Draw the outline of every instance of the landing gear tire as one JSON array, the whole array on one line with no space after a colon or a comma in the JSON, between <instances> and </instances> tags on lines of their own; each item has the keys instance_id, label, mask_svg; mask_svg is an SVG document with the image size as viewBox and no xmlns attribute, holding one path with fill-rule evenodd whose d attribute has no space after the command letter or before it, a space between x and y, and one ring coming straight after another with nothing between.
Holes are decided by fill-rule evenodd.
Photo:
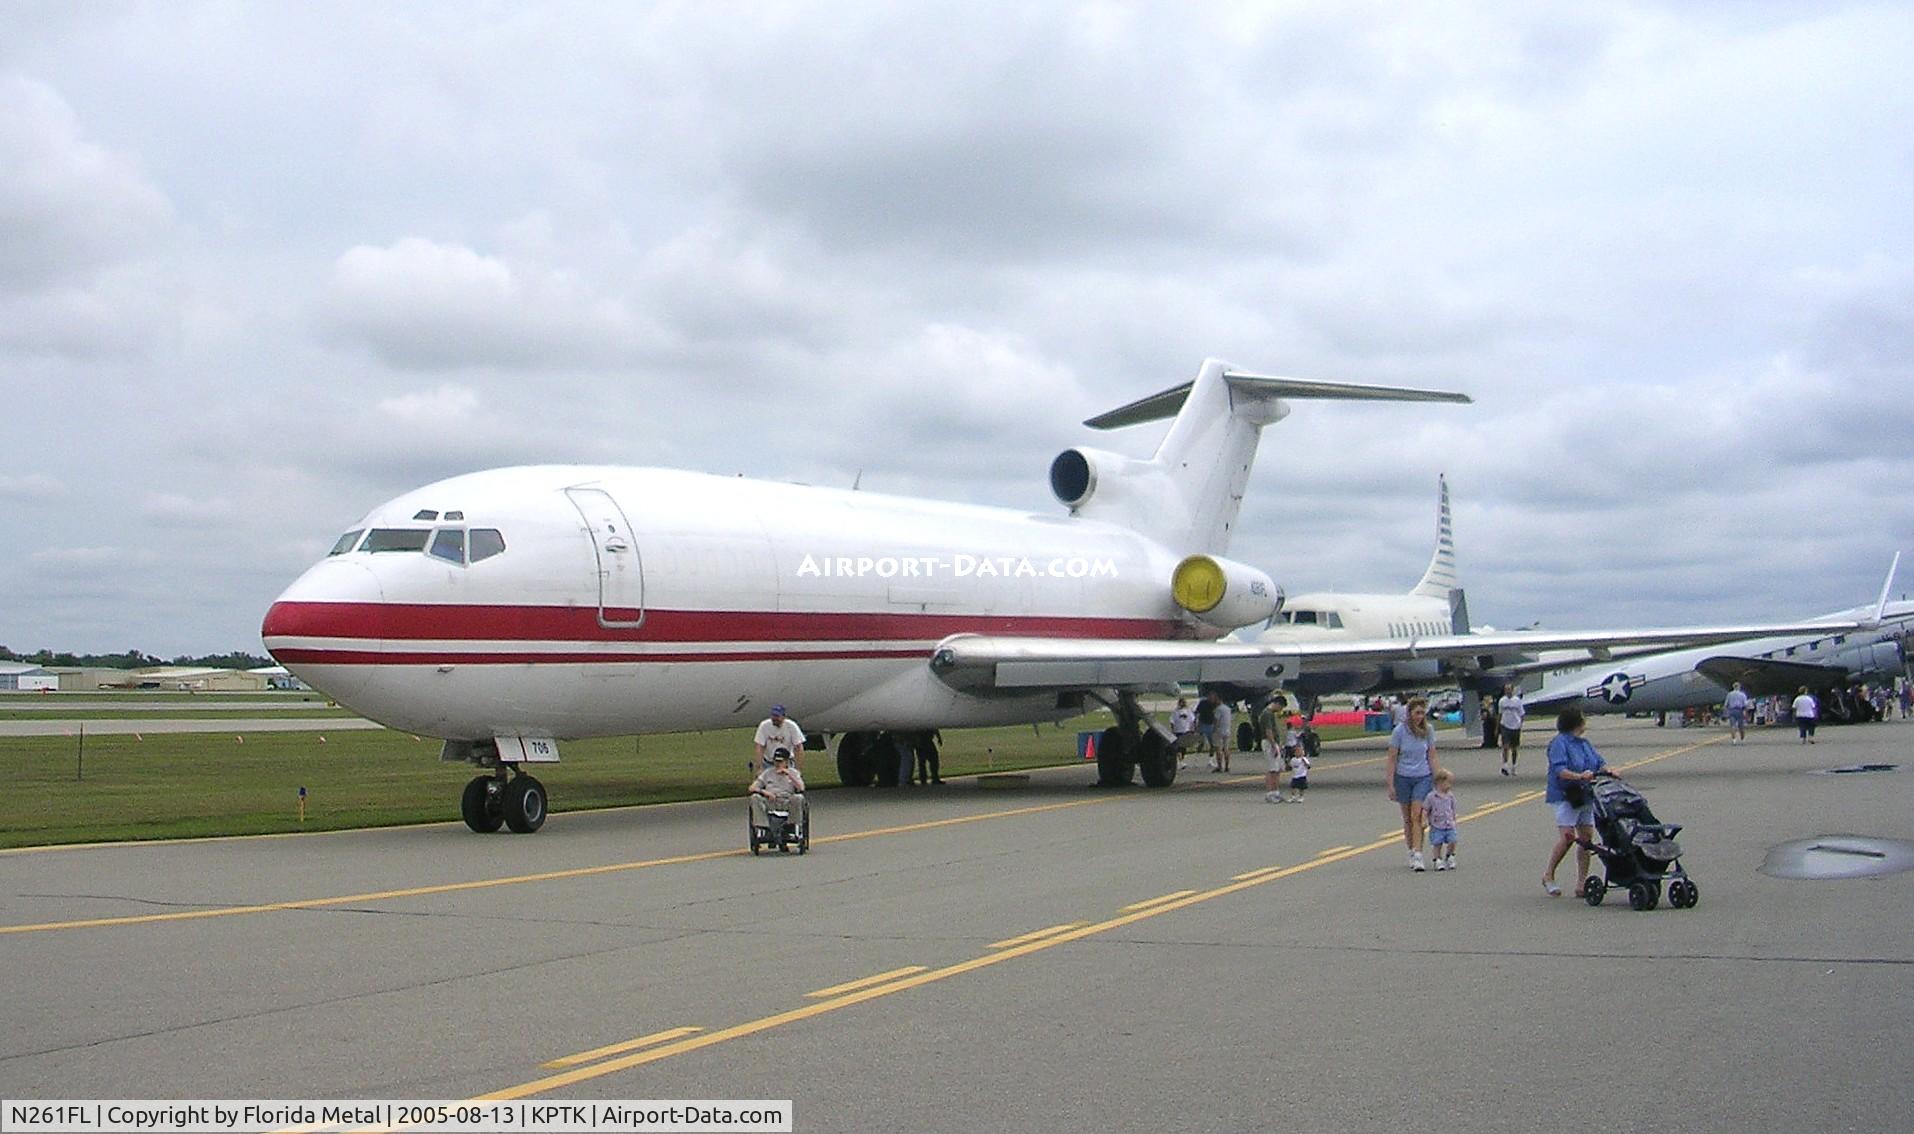
<instances>
[{"instance_id":1,"label":"landing gear tire","mask_svg":"<svg viewBox=\"0 0 1914 1134\"><path fill-rule=\"evenodd\" d=\"M470 829L479 833L493 833L499 830L505 820L500 794L495 790L496 778L489 776L478 776L467 783L462 796L461 805L462 817Z\"/></svg>"},{"instance_id":2,"label":"landing gear tire","mask_svg":"<svg viewBox=\"0 0 1914 1134\"><path fill-rule=\"evenodd\" d=\"M899 772L900 748L897 736L892 731L877 733L870 746L869 757L876 787L897 787L900 783Z\"/></svg>"},{"instance_id":3,"label":"landing gear tire","mask_svg":"<svg viewBox=\"0 0 1914 1134\"><path fill-rule=\"evenodd\" d=\"M1145 730L1139 746L1138 763L1144 784L1153 788L1163 788L1173 784L1177 770L1177 756L1172 744L1153 728Z\"/></svg>"},{"instance_id":4,"label":"landing gear tire","mask_svg":"<svg viewBox=\"0 0 1914 1134\"><path fill-rule=\"evenodd\" d=\"M845 786L858 787L870 786L874 777L874 770L870 756L871 736L867 733L855 732L844 734L839 743L837 753L837 763L840 780Z\"/></svg>"},{"instance_id":5,"label":"landing gear tire","mask_svg":"<svg viewBox=\"0 0 1914 1134\"><path fill-rule=\"evenodd\" d=\"M503 816L505 824L515 833L533 833L541 827L547 815L547 798L543 784L532 776L520 773L503 788Z\"/></svg>"},{"instance_id":6,"label":"landing gear tire","mask_svg":"<svg viewBox=\"0 0 1914 1134\"><path fill-rule=\"evenodd\" d=\"M1126 786L1133 782L1135 771L1135 761L1129 738L1121 728L1113 726L1106 729L1099 737L1097 750L1098 782L1100 786Z\"/></svg>"}]
</instances>

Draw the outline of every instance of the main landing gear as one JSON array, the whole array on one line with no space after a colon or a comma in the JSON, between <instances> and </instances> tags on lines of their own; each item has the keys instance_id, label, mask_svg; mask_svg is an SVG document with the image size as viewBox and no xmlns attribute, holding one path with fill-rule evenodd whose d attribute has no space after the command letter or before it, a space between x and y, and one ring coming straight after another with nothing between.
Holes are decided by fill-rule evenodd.
<instances>
[{"instance_id":1,"label":"main landing gear","mask_svg":"<svg viewBox=\"0 0 1914 1134\"><path fill-rule=\"evenodd\" d=\"M1118 721L1099 735L1097 749L1098 780L1099 786L1121 786L1131 784L1139 770L1146 786L1159 788L1169 786L1174 782L1177 770L1177 756L1170 739L1139 705L1134 694L1125 692L1110 707Z\"/></svg>"},{"instance_id":2,"label":"main landing gear","mask_svg":"<svg viewBox=\"0 0 1914 1134\"><path fill-rule=\"evenodd\" d=\"M880 732L862 731L845 733L839 741L836 760L840 781L847 786L866 786L895 787L911 781L911 768L915 766L919 753L929 753L929 766L936 767L936 745L930 731L886 730Z\"/></svg>"}]
</instances>

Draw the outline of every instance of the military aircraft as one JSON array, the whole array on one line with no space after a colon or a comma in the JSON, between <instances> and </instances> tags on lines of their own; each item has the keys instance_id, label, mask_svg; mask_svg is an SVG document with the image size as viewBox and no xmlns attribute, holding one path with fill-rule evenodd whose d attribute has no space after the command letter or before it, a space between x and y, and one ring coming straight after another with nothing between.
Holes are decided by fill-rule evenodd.
<instances>
[{"instance_id":1,"label":"military aircraft","mask_svg":"<svg viewBox=\"0 0 1914 1134\"><path fill-rule=\"evenodd\" d=\"M1523 699L1531 710L1581 709L1584 713L1667 712L1720 704L1729 688L1738 681L1750 696L1793 695L1803 686L1817 692L1841 690L1854 683L1886 681L1907 674L1907 644L1914 631L1914 601L1888 599L1899 558L1897 553L1876 604L1825 614L1823 627L1716 646L1639 654L1606 662L1549 669L1540 688Z\"/></svg>"}]
</instances>

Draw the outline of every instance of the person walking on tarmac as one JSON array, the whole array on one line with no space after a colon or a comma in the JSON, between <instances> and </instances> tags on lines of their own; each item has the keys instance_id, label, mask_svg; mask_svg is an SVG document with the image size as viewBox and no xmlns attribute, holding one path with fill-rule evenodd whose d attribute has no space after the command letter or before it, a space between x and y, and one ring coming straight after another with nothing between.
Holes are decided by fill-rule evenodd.
<instances>
[{"instance_id":1,"label":"person walking on tarmac","mask_svg":"<svg viewBox=\"0 0 1914 1134\"><path fill-rule=\"evenodd\" d=\"M791 768L796 771L800 763L796 754L802 751L806 736L796 722L786 716L785 705L775 703L771 709L771 715L758 726L754 742L754 759L751 771L758 771L769 767L768 753L778 748L785 748L791 756Z\"/></svg>"}]
</instances>

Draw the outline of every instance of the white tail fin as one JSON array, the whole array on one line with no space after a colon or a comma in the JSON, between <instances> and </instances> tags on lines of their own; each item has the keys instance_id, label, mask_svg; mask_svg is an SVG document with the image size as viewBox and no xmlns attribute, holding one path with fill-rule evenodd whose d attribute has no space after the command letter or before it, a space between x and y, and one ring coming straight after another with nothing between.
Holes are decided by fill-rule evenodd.
<instances>
[{"instance_id":1,"label":"white tail fin","mask_svg":"<svg viewBox=\"0 0 1914 1134\"><path fill-rule=\"evenodd\" d=\"M1435 551L1423 577L1410 593L1420 596L1448 599L1452 591L1459 587L1459 579L1456 567L1450 500L1445 476L1439 476L1438 530Z\"/></svg>"},{"instance_id":2,"label":"white tail fin","mask_svg":"<svg viewBox=\"0 0 1914 1134\"><path fill-rule=\"evenodd\" d=\"M1192 382L1164 391L1086 421L1091 428L1110 429L1175 416L1175 420L1150 462L1126 461L1083 449L1090 487L1081 495L1058 491L1078 514L1138 529L1179 553L1226 552L1237 519L1262 428L1283 418L1290 411L1285 399L1342 399L1470 403L1470 397L1456 393L1262 376L1236 371L1220 360L1208 359Z\"/></svg>"}]
</instances>

